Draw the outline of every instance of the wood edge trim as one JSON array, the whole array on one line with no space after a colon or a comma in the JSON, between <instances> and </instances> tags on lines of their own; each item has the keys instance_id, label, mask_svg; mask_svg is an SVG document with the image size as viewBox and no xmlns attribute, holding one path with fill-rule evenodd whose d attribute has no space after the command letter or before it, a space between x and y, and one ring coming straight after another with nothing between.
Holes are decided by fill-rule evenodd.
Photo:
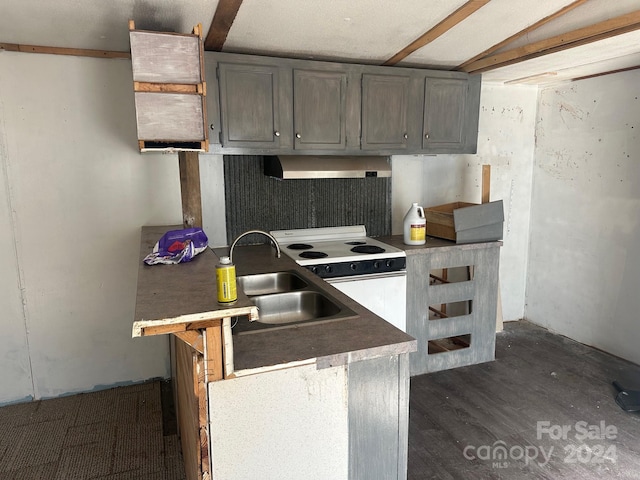
<instances>
[{"instance_id":1,"label":"wood edge trim","mask_svg":"<svg viewBox=\"0 0 640 480\"><path fill-rule=\"evenodd\" d=\"M593 74L583 76L574 78L570 81L576 81L588 79L602 76L630 71L640 69L640 65L636 65L638 66L627 67L619 69L616 69L604 72Z\"/></svg>"},{"instance_id":2,"label":"wood edge trim","mask_svg":"<svg viewBox=\"0 0 640 480\"><path fill-rule=\"evenodd\" d=\"M468 0L467 2L429 30L398 52L393 56L382 64L384 66L393 66L408 56L412 53L433 41L440 36L463 21L482 7L487 4L491 0Z\"/></svg>"},{"instance_id":3,"label":"wood edge trim","mask_svg":"<svg viewBox=\"0 0 640 480\"><path fill-rule=\"evenodd\" d=\"M159 83L134 81L134 91L137 92L164 93L174 93L189 94L202 95L203 88L202 83L194 84Z\"/></svg>"},{"instance_id":4,"label":"wood edge trim","mask_svg":"<svg viewBox=\"0 0 640 480\"><path fill-rule=\"evenodd\" d=\"M456 67L455 70L462 70L468 66L468 65L486 57L492 53L527 34L537 29L543 25L557 18L558 18L588 1L589 0L577 0L552 14L544 18L524 29L507 38L461 64Z\"/></svg>"},{"instance_id":5,"label":"wood edge trim","mask_svg":"<svg viewBox=\"0 0 640 480\"><path fill-rule=\"evenodd\" d=\"M84 49L46 46L4 43L0 43L0 49L8 51L24 53L34 53L76 56L97 58L130 59L131 57L130 53L128 52L101 50Z\"/></svg>"},{"instance_id":6,"label":"wood edge trim","mask_svg":"<svg viewBox=\"0 0 640 480\"><path fill-rule=\"evenodd\" d=\"M640 28L640 10L558 35L519 47L488 57L484 58L466 66L462 71L469 73L480 73L545 55L565 50L597 41L617 36Z\"/></svg>"}]
</instances>

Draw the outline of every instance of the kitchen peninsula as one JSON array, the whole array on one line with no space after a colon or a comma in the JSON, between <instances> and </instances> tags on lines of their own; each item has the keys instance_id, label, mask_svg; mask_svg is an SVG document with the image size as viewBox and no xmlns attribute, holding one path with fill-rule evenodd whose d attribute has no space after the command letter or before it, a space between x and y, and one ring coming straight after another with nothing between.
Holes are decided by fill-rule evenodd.
<instances>
[{"instance_id":1,"label":"kitchen peninsula","mask_svg":"<svg viewBox=\"0 0 640 480\"><path fill-rule=\"evenodd\" d=\"M274 249L267 245L238 247L233 255L238 275L293 271L316 289L350 309L355 315L338 320L262 330L254 333L229 335L232 316L242 323L257 317L256 308L240 290L237 304L231 307L221 307L216 303L215 265L218 257L209 249L187 264L147 266L141 261L164 232L181 226L142 228L134 336L173 334L180 339L176 344L178 413L187 478L303 478L334 479L406 478L409 386L409 353L416 350L415 340L378 317L287 257L276 258Z\"/></svg>"}]
</instances>

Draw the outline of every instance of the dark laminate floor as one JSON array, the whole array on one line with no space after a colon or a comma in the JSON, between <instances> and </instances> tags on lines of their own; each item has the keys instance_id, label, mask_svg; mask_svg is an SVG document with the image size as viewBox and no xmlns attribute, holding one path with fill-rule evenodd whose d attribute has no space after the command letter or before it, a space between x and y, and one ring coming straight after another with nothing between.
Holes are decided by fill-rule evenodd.
<instances>
[{"instance_id":1,"label":"dark laminate floor","mask_svg":"<svg viewBox=\"0 0 640 480\"><path fill-rule=\"evenodd\" d=\"M614 401L615 393L610 381L617 380L627 388L640 389L640 367L525 322L505 323L505 331L497 335L496 361L478 365L413 377L411 381L409 443L409 479L511 479L524 478L547 479L640 479L640 414L623 412ZM538 432L538 422L547 422L551 432Z\"/></svg>"}]
</instances>

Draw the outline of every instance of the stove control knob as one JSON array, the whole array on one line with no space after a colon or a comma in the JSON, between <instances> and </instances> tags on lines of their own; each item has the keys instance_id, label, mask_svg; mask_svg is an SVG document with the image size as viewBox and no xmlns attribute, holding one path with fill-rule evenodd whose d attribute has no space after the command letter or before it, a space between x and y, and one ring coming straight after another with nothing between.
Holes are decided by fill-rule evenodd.
<instances>
[{"instance_id":1,"label":"stove control knob","mask_svg":"<svg viewBox=\"0 0 640 480\"><path fill-rule=\"evenodd\" d=\"M350 265L350 269L353 271L356 271L358 267L359 266L355 263L351 263Z\"/></svg>"},{"instance_id":2,"label":"stove control knob","mask_svg":"<svg viewBox=\"0 0 640 480\"><path fill-rule=\"evenodd\" d=\"M325 265L324 268L325 273L330 273L332 272L332 268L331 265Z\"/></svg>"},{"instance_id":3,"label":"stove control knob","mask_svg":"<svg viewBox=\"0 0 640 480\"><path fill-rule=\"evenodd\" d=\"M387 268L391 268L394 264L394 260L390 259L386 261L386 264L385 262Z\"/></svg>"},{"instance_id":4,"label":"stove control knob","mask_svg":"<svg viewBox=\"0 0 640 480\"><path fill-rule=\"evenodd\" d=\"M379 261L374 261L373 265L374 269L379 269L381 265L381 262Z\"/></svg>"},{"instance_id":5,"label":"stove control knob","mask_svg":"<svg viewBox=\"0 0 640 480\"><path fill-rule=\"evenodd\" d=\"M310 271L315 274L318 274L318 268L316 266L312 266L311 268L310 266Z\"/></svg>"}]
</instances>

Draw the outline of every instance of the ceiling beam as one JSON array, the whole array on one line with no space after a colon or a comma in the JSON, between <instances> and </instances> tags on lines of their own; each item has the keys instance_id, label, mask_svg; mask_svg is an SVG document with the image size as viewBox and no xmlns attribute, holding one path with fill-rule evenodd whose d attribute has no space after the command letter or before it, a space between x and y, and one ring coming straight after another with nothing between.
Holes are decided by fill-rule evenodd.
<instances>
[{"instance_id":1,"label":"ceiling beam","mask_svg":"<svg viewBox=\"0 0 640 480\"><path fill-rule=\"evenodd\" d=\"M544 18L524 29L496 44L465 62L457 67L456 70L463 70L468 65L487 56L518 39L537 29L543 25L565 14L588 1L589 0L577 0L552 14Z\"/></svg>"},{"instance_id":2,"label":"ceiling beam","mask_svg":"<svg viewBox=\"0 0 640 480\"><path fill-rule=\"evenodd\" d=\"M592 74L574 78L571 81L575 81L587 79L618 73L635 70L640 69L640 65L634 66L623 68Z\"/></svg>"},{"instance_id":3,"label":"ceiling beam","mask_svg":"<svg viewBox=\"0 0 640 480\"><path fill-rule=\"evenodd\" d=\"M640 29L640 10L631 13L568 32L478 60L465 66L461 70L470 73L479 73L522 62L534 58L588 44Z\"/></svg>"},{"instance_id":4,"label":"ceiling beam","mask_svg":"<svg viewBox=\"0 0 640 480\"><path fill-rule=\"evenodd\" d=\"M4 50L7 51L29 53L52 54L90 57L101 58L130 58L130 53L117 51L98 50L71 48L45 46L4 43L0 42L0 51Z\"/></svg>"},{"instance_id":5,"label":"ceiling beam","mask_svg":"<svg viewBox=\"0 0 640 480\"><path fill-rule=\"evenodd\" d=\"M491 0L470 0L435 26L405 47L381 65L390 66L396 64L411 54L434 40L467 18L480 8L488 3Z\"/></svg>"},{"instance_id":6,"label":"ceiling beam","mask_svg":"<svg viewBox=\"0 0 640 480\"><path fill-rule=\"evenodd\" d=\"M228 34L239 10L243 0L219 0L213 19L204 43L205 50L212 51L222 51L225 42Z\"/></svg>"}]
</instances>

